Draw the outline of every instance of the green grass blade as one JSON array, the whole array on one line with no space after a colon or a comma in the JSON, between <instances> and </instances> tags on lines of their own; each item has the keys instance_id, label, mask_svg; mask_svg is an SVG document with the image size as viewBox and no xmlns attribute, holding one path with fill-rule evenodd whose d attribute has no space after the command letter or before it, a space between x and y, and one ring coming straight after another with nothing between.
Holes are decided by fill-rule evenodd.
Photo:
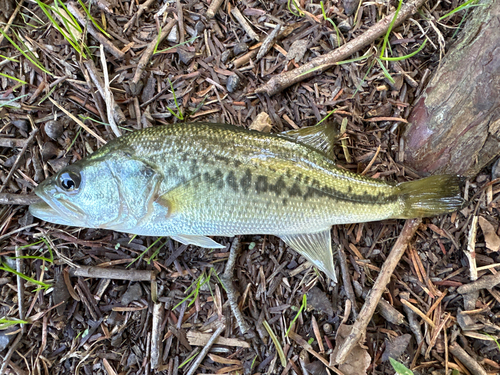
<instances>
[{"instance_id":1,"label":"green grass blade","mask_svg":"<svg viewBox=\"0 0 500 375\"><path fill-rule=\"evenodd\" d=\"M7 77L5 78L11 79L20 83L24 85L25 84L26 84L28 83L24 81L15 77L11 76L7 74L3 73L0 72L0 76Z\"/></svg>"},{"instance_id":2,"label":"green grass blade","mask_svg":"<svg viewBox=\"0 0 500 375\"><path fill-rule=\"evenodd\" d=\"M302 302L300 307L299 310L294 318L291 322L286 332L286 337L288 337L288 335L293 325L296 321L300 315L307 305L307 296L304 292Z\"/></svg>"},{"instance_id":3,"label":"green grass blade","mask_svg":"<svg viewBox=\"0 0 500 375\"><path fill-rule=\"evenodd\" d=\"M417 50L407 55L399 57L380 57L381 60L388 61L399 61L412 57L421 51L425 46L427 42L427 39L424 40L424 41Z\"/></svg>"},{"instance_id":4,"label":"green grass blade","mask_svg":"<svg viewBox=\"0 0 500 375\"><path fill-rule=\"evenodd\" d=\"M393 18L385 35L381 50L380 56L383 57L384 53L385 53L385 49L387 45L389 36L391 32L398 15L402 5L403 0L399 0L398 6L395 13Z\"/></svg>"},{"instance_id":5,"label":"green grass blade","mask_svg":"<svg viewBox=\"0 0 500 375\"><path fill-rule=\"evenodd\" d=\"M287 361L282 347L276 336L269 325L266 320L263 320L262 324L268 333L275 346L279 356L281 363L283 367L286 367Z\"/></svg>"},{"instance_id":6,"label":"green grass blade","mask_svg":"<svg viewBox=\"0 0 500 375\"><path fill-rule=\"evenodd\" d=\"M29 54L23 50L5 33L2 28L0 28L0 32L4 37L6 39L26 58L41 70L46 73L50 75L53 75L49 71L42 66L40 62L36 61L36 58L29 56Z\"/></svg>"},{"instance_id":7,"label":"green grass blade","mask_svg":"<svg viewBox=\"0 0 500 375\"><path fill-rule=\"evenodd\" d=\"M108 38L110 38L110 36L97 22L92 16L90 12L90 5L88 9L83 2L81 1L83 0L78 0L79 3L84 10L87 15L87 16L95 27Z\"/></svg>"},{"instance_id":8,"label":"green grass blade","mask_svg":"<svg viewBox=\"0 0 500 375\"><path fill-rule=\"evenodd\" d=\"M414 373L401 363L397 361L392 358L389 358L391 364L398 375L414 375Z\"/></svg>"},{"instance_id":9,"label":"green grass blade","mask_svg":"<svg viewBox=\"0 0 500 375\"><path fill-rule=\"evenodd\" d=\"M462 4L448 13L439 18L439 22L440 21L462 10L463 10L474 7L480 6L484 6L488 5L483 3L481 4L476 4L478 0L470 0Z\"/></svg>"},{"instance_id":10,"label":"green grass blade","mask_svg":"<svg viewBox=\"0 0 500 375\"><path fill-rule=\"evenodd\" d=\"M376 59L380 66L382 70L385 77L393 84L395 83L394 79L392 77L385 67L382 61L378 58Z\"/></svg>"},{"instance_id":11,"label":"green grass blade","mask_svg":"<svg viewBox=\"0 0 500 375\"><path fill-rule=\"evenodd\" d=\"M1 270L12 273L22 278L28 282L41 286L44 289L48 289L51 285L35 279L16 271L6 264L1 262L0 266L0 270Z\"/></svg>"}]
</instances>

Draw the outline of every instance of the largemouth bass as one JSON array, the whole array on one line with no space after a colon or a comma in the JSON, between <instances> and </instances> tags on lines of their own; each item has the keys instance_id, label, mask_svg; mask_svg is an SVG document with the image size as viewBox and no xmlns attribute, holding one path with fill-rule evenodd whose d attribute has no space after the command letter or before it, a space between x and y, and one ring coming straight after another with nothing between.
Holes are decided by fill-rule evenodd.
<instances>
[{"instance_id":1,"label":"largemouth bass","mask_svg":"<svg viewBox=\"0 0 500 375\"><path fill-rule=\"evenodd\" d=\"M460 179L455 176L434 176L411 182L394 184L339 169L329 155L334 137L333 125L323 125L277 134L266 134L224 124L193 123L153 127L131 133L110 142L89 156L67 167L38 186L35 193L44 201L30 206L31 213L42 220L63 225L108 229L140 235L155 236L168 236L182 243L217 249L223 246L206 236L230 236L252 234L276 235L335 280L330 230L332 225L373 221L391 218L409 218L429 216L458 210L462 203L459 186Z\"/></svg>"}]
</instances>

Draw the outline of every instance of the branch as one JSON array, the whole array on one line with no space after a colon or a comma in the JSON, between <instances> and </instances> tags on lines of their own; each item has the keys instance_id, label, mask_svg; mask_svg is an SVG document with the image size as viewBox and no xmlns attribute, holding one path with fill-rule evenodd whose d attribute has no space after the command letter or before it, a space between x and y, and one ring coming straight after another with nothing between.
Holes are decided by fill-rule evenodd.
<instances>
[{"instance_id":1,"label":"branch","mask_svg":"<svg viewBox=\"0 0 500 375\"><path fill-rule=\"evenodd\" d=\"M282 73L271 78L267 83L256 89L256 93L266 93L271 96L294 84L313 76L318 75L324 71L334 66L338 62L344 60L364 47L367 46L386 33L395 13L391 13L358 37L325 55L320 56L313 59L308 63L294 70ZM419 7L426 1L424 0L413 0L402 6L395 22L394 27L398 26L407 18L416 12Z\"/></svg>"}]
</instances>

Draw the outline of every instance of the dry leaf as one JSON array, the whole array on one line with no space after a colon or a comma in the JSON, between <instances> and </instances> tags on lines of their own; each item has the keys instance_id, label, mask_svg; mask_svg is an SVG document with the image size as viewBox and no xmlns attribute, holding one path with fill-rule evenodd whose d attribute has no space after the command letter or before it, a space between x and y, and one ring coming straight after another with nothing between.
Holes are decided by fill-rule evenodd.
<instances>
[{"instance_id":1,"label":"dry leaf","mask_svg":"<svg viewBox=\"0 0 500 375\"><path fill-rule=\"evenodd\" d=\"M358 343L349 354L346 359L343 363L339 365L339 370L345 375L367 375L367 369L371 363L371 357L368 353L366 349L362 348ZM338 349L344 342L351 332L352 326L343 324L341 324L337 332L336 342L336 346L332 354L334 359L337 355Z\"/></svg>"},{"instance_id":2,"label":"dry leaf","mask_svg":"<svg viewBox=\"0 0 500 375\"><path fill-rule=\"evenodd\" d=\"M494 251L500 251L500 237L496 234L496 230L494 226L485 218L480 216L478 220L480 226L482 231L485 238L486 246L489 250Z\"/></svg>"}]
</instances>

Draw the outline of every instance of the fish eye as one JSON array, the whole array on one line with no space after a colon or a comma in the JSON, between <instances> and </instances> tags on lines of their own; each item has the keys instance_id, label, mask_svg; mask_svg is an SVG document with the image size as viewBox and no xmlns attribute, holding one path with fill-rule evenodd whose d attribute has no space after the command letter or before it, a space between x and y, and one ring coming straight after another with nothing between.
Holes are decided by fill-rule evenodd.
<instances>
[{"instance_id":1,"label":"fish eye","mask_svg":"<svg viewBox=\"0 0 500 375\"><path fill-rule=\"evenodd\" d=\"M68 192L77 190L79 187L81 182L81 178L80 173L73 171L65 171L60 174L59 179L58 178L59 185L63 190L68 191Z\"/></svg>"}]
</instances>

